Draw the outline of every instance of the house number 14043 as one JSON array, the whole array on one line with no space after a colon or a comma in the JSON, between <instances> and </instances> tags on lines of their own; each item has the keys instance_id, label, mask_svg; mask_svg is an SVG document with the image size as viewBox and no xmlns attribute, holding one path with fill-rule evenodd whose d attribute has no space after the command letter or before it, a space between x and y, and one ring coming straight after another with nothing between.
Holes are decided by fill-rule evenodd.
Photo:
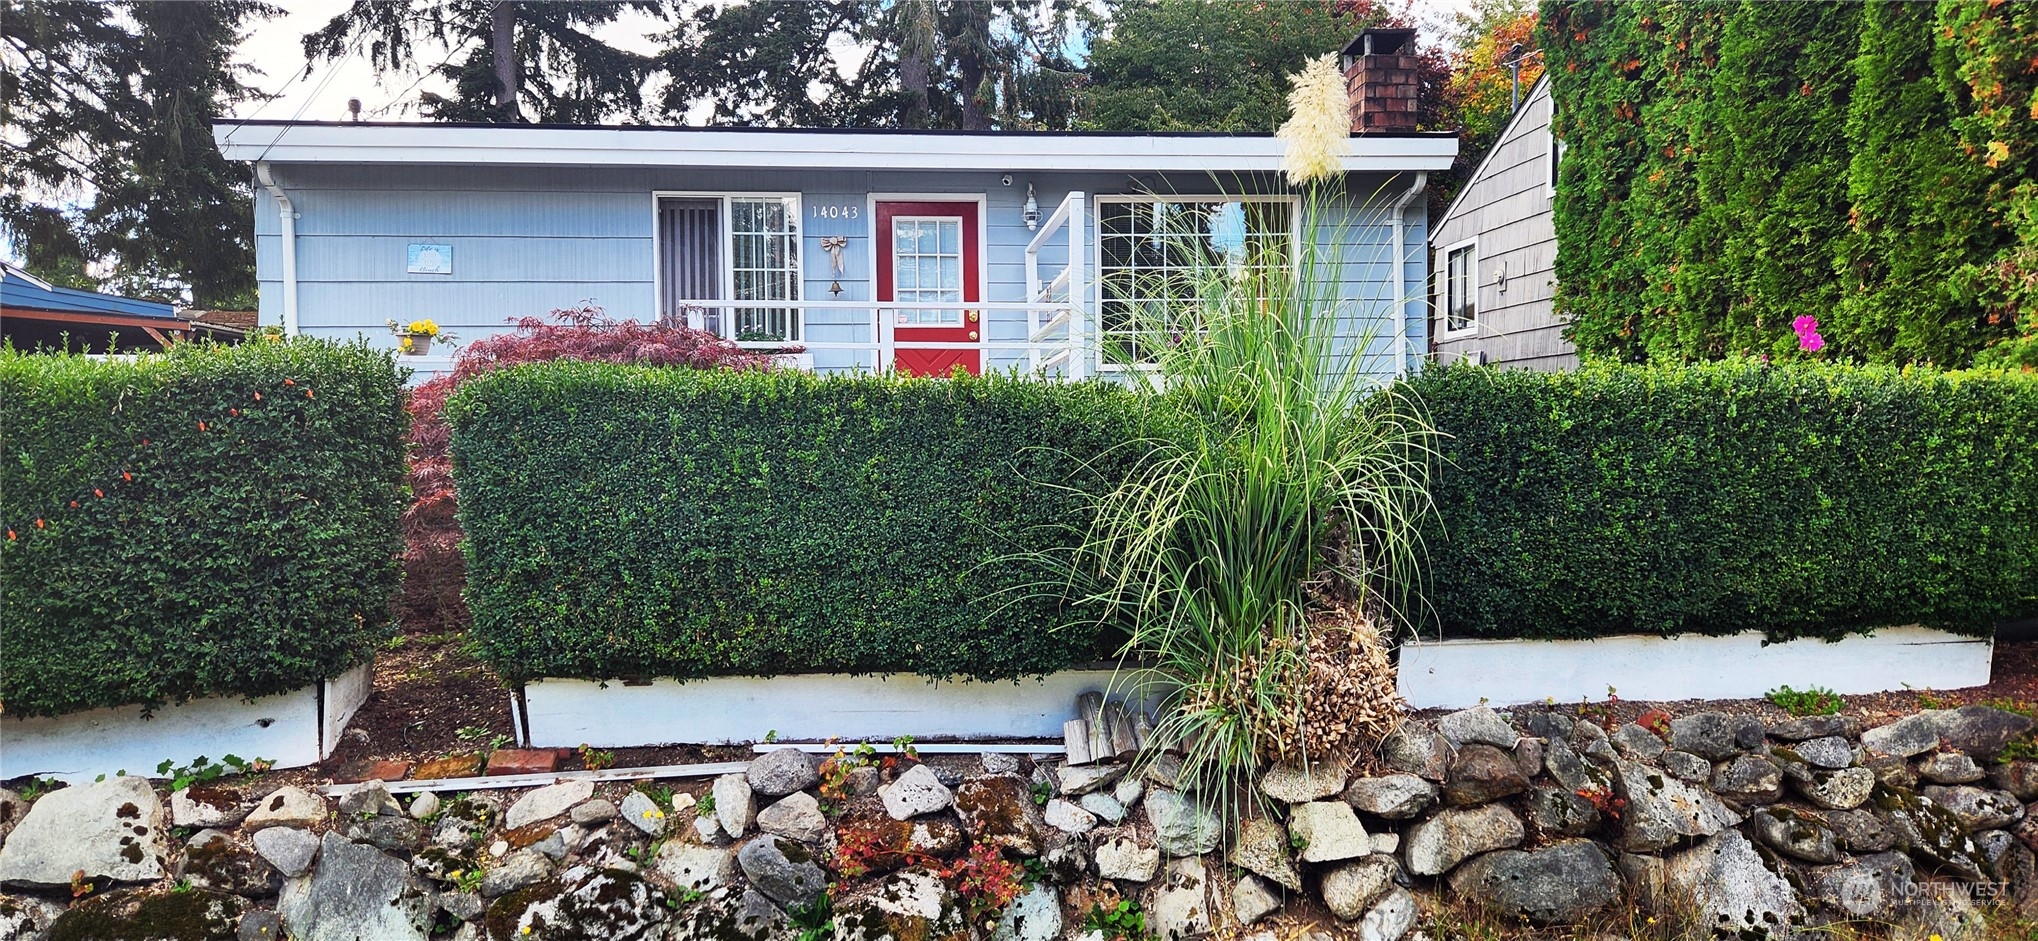
<instances>
[{"instance_id":1,"label":"house number 14043","mask_svg":"<svg viewBox=\"0 0 2038 941\"><path fill-rule=\"evenodd\" d=\"M823 219L855 219L859 217L860 207L852 205L816 205L812 207L812 218Z\"/></svg>"}]
</instances>

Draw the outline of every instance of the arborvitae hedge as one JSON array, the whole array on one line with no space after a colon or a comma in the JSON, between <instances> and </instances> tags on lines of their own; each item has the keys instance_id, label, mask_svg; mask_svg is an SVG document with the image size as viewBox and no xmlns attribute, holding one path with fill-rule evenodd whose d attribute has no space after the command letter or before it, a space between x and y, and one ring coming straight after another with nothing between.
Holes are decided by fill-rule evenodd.
<instances>
[{"instance_id":1,"label":"arborvitae hedge","mask_svg":"<svg viewBox=\"0 0 2038 941\"><path fill-rule=\"evenodd\" d=\"M403 387L389 354L307 341L227 347L187 344L131 361L94 361L82 356L0 350L0 695L8 716L51 716L95 707L174 702L201 696L257 696L288 691L338 674L360 662L391 633L390 602L398 583L399 516L404 500Z\"/></svg>"},{"instance_id":2,"label":"arborvitae hedge","mask_svg":"<svg viewBox=\"0 0 2038 941\"><path fill-rule=\"evenodd\" d=\"M2038 53L2038 16L2029 5L1941 0L1934 4L1638 1L1617 3L1544 1L1540 26L1555 102L1555 131L1568 144L1556 201L1558 306L1581 353L1590 358L1689 361L1744 354L1801 357L1792 323L1801 316L1817 317L1829 346L1817 358L1959 366L2038 316L2038 125L2029 119L2036 78L2026 66Z\"/></svg>"},{"instance_id":3,"label":"arborvitae hedge","mask_svg":"<svg viewBox=\"0 0 2038 941\"><path fill-rule=\"evenodd\" d=\"M2038 377L1732 360L1693 367L1599 365L1566 375L1460 367L1434 369L1411 380L1438 427L1449 434L1446 465L1433 490L1441 516L1427 537L1432 579L1428 599L1447 636L1560 638L1639 633L1767 631L1772 637L1830 636L1881 626L1920 623L1982 634L1997 619L2038 614Z\"/></svg>"},{"instance_id":4,"label":"arborvitae hedge","mask_svg":"<svg viewBox=\"0 0 2038 941\"><path fill-rule=\"evenodd\" d=\"M792 371L662 370L585 363L512 368L469 381L449 403L461 523L468 536L468 596L481 655L508 679L899 671L998 679L1043 673L1106 656L1116 647L1096 626L1069 627L1041 568L1012 560L1023 553L1068 545L1083 523L1084 492L1118 481L1139 453L1128 445L1152 429L1139 397L1115 386L997 378L899 380L872 376L820 378Z\"/></svg>"}]
</instances>

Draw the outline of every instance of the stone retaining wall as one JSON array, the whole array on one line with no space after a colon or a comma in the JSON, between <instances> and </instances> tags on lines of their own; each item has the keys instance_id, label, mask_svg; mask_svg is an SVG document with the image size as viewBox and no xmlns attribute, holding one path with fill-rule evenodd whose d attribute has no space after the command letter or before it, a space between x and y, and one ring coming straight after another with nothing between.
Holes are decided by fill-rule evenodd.
<instances>
[{"instance_id":1,"label":"stone retaining wall","mask_svg":"<svg viewBox=\"0 0 2038 941\"><path fill-rule=\"evenodd\" d=\"M145 781L125 777L53 791L27 807L11 792L0 796L0 940L107 937L142 924L164 939L659 939L797 939L805 928L831 922L835 938L1096 938L1085 917L1135 902L1148 930L1166 938L1223 931L1274 938L1276 926L1395 941L1454 907L1482 906L1510 923L1571 924L1613 917L1630 904L1747 941L1793 937L1834 921L1865 920L1951 941L1976 937L1986 916L2038 903L2032 845L2038 842L2038 762L2000 759L2029 748L2030 718L1973 705L1913 715L1864 732L1854 717L1824 716L1774 722L1713 712L1649 714L1610 730L1569 710L1475 708L1403 726L1363 776L1331 768L1274 768L1257 784L1275 812L1227 826L1215 809L1176 787L1177 760L1166 756L1133 774L1123 763L1076 766L997 755L889 762L846 760L824 767L796 750L773 751L705 788L565 782L531 790L418 795L405 804L374 782L335 802L294 788L201 787L163 797ZM1010 879L1017 900L992 911L982 887Z\"/></svg>"}]
</instances>

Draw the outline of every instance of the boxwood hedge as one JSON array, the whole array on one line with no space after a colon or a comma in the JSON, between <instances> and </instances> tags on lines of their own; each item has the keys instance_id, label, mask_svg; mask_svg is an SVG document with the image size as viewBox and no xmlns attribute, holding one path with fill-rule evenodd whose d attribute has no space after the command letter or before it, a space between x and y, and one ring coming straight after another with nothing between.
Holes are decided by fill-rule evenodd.
<instances>
[{"instance_id":1,"label":"boxwood hedge","mask_svg":"<svg viewBox=\"0 0 2038 941\"><path fill-rule=\"evenodd\" d=\"M996 377L944 380L814 376L790 371L710 371L564 363L503 370L468 381L448 404L476 642L484 658L511 682L542 676L597 678L888 671L995 679L1041 674L1107 654L1114 644L1099 626L1068 627L1056 601L1033 590L1045 573L1016 557L1069 544L1089 491L1121 478L1135 451L1125 445L1159 427L1137 397L1115 387Z\"/></svg>"},{"instance_id":2,"label":"boxwood hedge","mask_svg":"<svg viewBox=\"0 0 2038 941\"><path fill-rule=\"evenodd\" d=\"M299 688L357 665L390 632L389 603L397 585L404 478L402 381L388 353L305 341L237 346L185 345L131 361L96 361L77 355L0 351L0 631L0 709L14 716L48 716L95 707L173 702L210 695L257 696Z\"/></svg>"},{"instance_id":3,"label":"boxwood hedge","mask_svg":"<svg viewBox=\"0 0 2038 941\"><path fill-rule=\"evenodd\" d=\"M1426 596L1446 635L1555 638L1637 633L1766 631L1774 638L1836 635L1879 626L1919 623L1984 634L1995 620L2038 613L2038 376L1730 361L1690 367L1599 366L1560 375L1463 367L1433 369L1412 379L1438 427L1451 435L1434 493L1440 513L1427 539L1432 581Z\"/></svg>"}]
</instances>

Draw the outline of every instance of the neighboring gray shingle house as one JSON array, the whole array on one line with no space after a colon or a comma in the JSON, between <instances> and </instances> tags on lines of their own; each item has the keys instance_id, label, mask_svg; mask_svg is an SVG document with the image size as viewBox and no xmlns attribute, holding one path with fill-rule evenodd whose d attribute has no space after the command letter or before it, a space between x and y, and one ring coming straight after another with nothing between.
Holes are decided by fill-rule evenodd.
<instances>
[{"instance_id":1,"label":"neighboring gray shingle house","mask_svg":"<svg viewBox=\"0 0 2038 941\"><path fill-rule=\"evenodd\" d=\"M1432 350L1438 360L1449 363L1467 357L1476 362L1545 370L1568 369L1578 365L1574 346L1562 335L1566 325L1554 309L1556 239L1553 220L1554 175L1561 147L1550 131L1552 100L1547 75L1535 83L1495 143L1431 233L1431 276Z\"/></svg>"}]
</instances>

